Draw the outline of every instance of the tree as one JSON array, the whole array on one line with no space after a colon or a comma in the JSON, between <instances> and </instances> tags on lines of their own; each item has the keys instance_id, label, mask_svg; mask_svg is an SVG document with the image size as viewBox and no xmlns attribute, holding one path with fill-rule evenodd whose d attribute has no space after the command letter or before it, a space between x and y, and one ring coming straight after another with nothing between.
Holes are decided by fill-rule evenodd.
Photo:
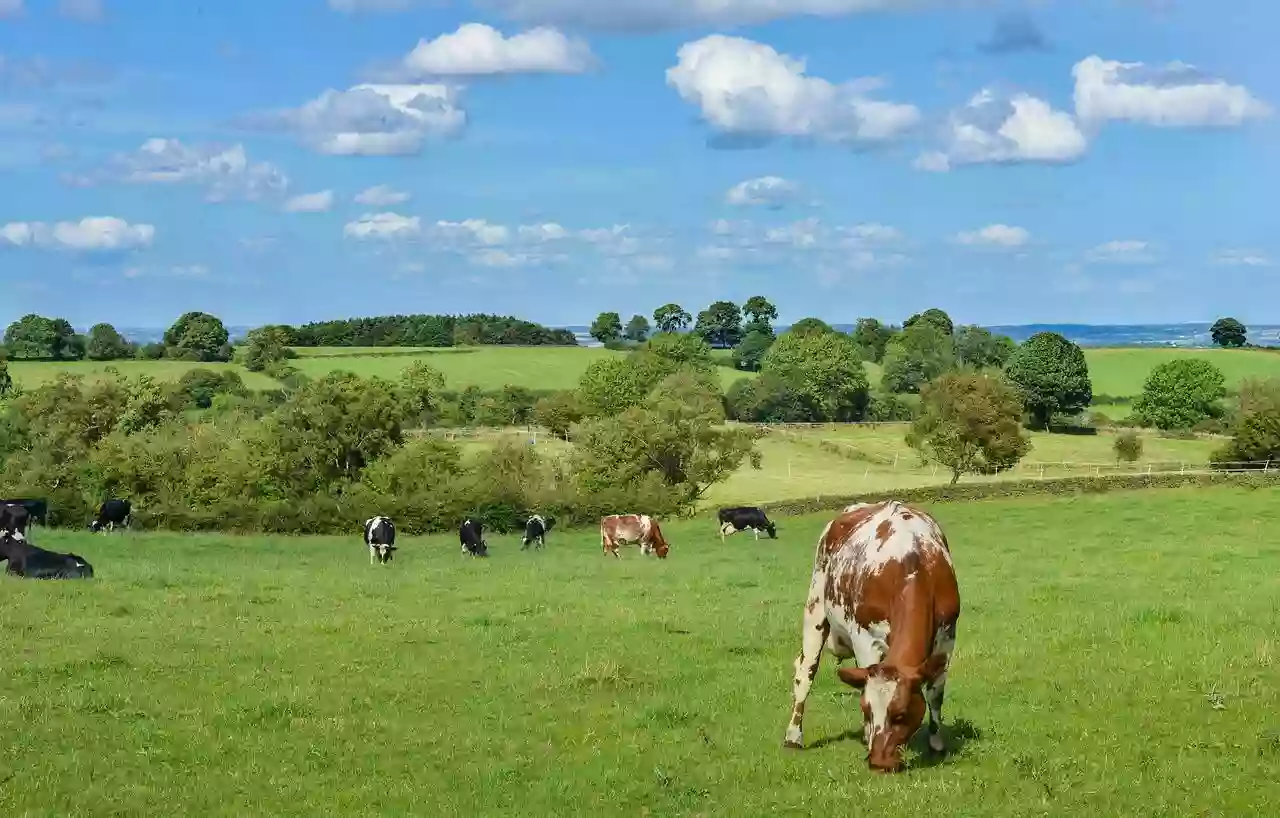
<instances>
[{"instance_id":1,"label":"tree","mask_svg":"<svg viewBox=\"0 0 1280 818\"><path fill-rule=\"evenodd\" d=\"M777 308L763 296L754 296L749 298L742 308L743 315L748 319L748 324L753 323L758 325L771 326L772 321L776 320L778 316Z\"/></svg>"},{"instance_id":2,"label":"tree","mask_svg":"<svg viewBox=\"0 0 1280 818\"><path fill-rule=\"evenodd\" d=\"M952 486L966 473L980 474L1014 466L1030 449L1030 441L1021 428L1022 405L1019 394L1001 378L977 373L949 373L924 386L921 392L921 409L906 437L906 442L928 460L949 467L952 472Z\"/></svg>"},{"instance_id":3,"label":"tree","mask_svg":"<svg viewBox=\"0 0 1280 818\"><path fill-rule=\"evenodd\" d=\"M686 330L693 321L692 317L679 304L669 303L655 310L653 314L654 324L659 332L668 333L674 333Z\"/></svg>"},{"instance_id":4,"label":"tree","mask_svg":"<svg viewBox=\"0 0 1280 818\"><path fill-rule=\"evenodd\" d=\"M782 335L764 355L761 372L787 382L816 413L815 421L856 421L861 419L867 404L869 387L865 370L850 336L837 333L796 334L788 331Z\"/></svg>"},{"instance_id":5,"label":"tree","mask_svg":"<svg viewBox=\"0 0 1280 818\"><path fill-rule=\"evenodd\" d=\"M1232 439L1214 453L1213 462L1225 465L1249 464L1256 469L1272 461L1280 461L1280 377L1265 380L1249 379L1241 387L1241 400L1231 427Z\"/></svg>"},{"instance_id":6,"label":"tree","mask_svg":"<svg viewBox=\"0 0 1280 818\"><path fill-rule=\"evenodd\" d=\"M7 398L14 390L14 385L8 367L8 362L0 359L0 398Z\"/></svg>"},{"instance_id":7,"label":"tree","mask_svg":"<svg viewBox=\"0 0 1280 818\"><path fill-rule=\"evenodd\" d=\"M713 372L716 364L710 346L700 336L693 334L660 333L653 336L633 354L639 358L651 362L655 369L660 370L659 378L682 368L693 368Z\"/></svg>"},{"instance_id":8,"label":"tree","mask_svg":"<svg viewBox=\"0 0 1280 818\"><path fill-rule=\"evenodd\" d=\"M730 419L742 422L757 423L800 423L814 420L815 413L806 399L785 379L766 373L757 378L741 378L730 387L725 400Z\"/></svg>"},{"instance_id":9,"label":"tree","mask_svg":"<svg viewBox=\"0 0 1280 818\"><path fill-rule=\"evenodd\" d=\"M1135 430L1127 430L1116 436L1113 447L1118 462L1137 462L1141 457L1143 449L1143 441Z\"/></svg>"},{"instance_id":10,"label":"tree","mask_svg":"<svg viewBox=\"0 0 1280 818\"><path fill-rule=\"evenodd\" d=\"M825 322L820 319L809 317L800 320L788 328L788 334L795 335L805 335L819 333L831 333L835 331Z\"/></svg>"},{"instance_id":11,"label":"tree","mask_svg":"<svg viewBox=\"0 0 1280 818\"><path fill-rule=\"evenodd\" d=\"M110 323L99 323L90 328L86 345L86 354L89 359L100 361L115 360L128 357L132 351L128 343Z\"/></svg>"},{"instance_id":12,"label":"tree","mask_svg":"<svg viewBox=\"0 0 1280 818\"><path fill-rule=\"evenodd\" d=\"M595 417L615 415L640 403L655 382L633 357L605 357L590 364L580 378L577 392L584 414Z\"/></svg>"},{"instance_id":13,"label":"tree","mask_svg":"<svg viewBox=\"0 0 1280 818\"><path fill-rule=\"evenodd\" d=\"M894 336L887 345L883 359L882 386L885 391L892 393L915 393L920 391L925 383L956 368L955 345L953 336L943 333L933 322L921 320Z\"/></svg>"},{"instance_id":14,"label":"tree","mask_svg":"<svg viewBox=\"0 0 1280 818\"><path fill-rule=\"evenodd\" d=\"M954 331L954 325L952 320L946 312L938 308L930 308L907 319L902 326L905 331L918 323L930 323L945 335L950 336Z\"/></svg>"},{"instance_id":15,"label":"tree","mask_svg":"<svg viewBox=\"0 0 1280 818\"><path fill-rule=\"evenodd\" d=\"M754 330L745 335L742 341L734 350L733 357L736 368L747 371L759 371L764 357L775 340L774 336L770 333Z\"/></svg>"},{"instance_id":16,"label":"tree","mask_svg":"<svg viewBox=\"0 0 1280 818\"><path fill-rule=\"evenodd\" d=\"M878 320L874 318L859 318L856 323L852 336L864 360L876 363L880 363L883 359L888 342L897 333L894 328L884 325Z\"/></svg>"},{"instance_id":17,"label":"tree","mask_svg":"<svg viewBox=\"0 0 1280 818\"><path fill-rule=\"evenodd\" d=\"M1084 354L1079 346L1057 333L1041 332L1030 337L1016 349L1006 365L1006 374L1013 385L1021 392L1025 406L1039 428L1047 428L1054 414L1076 414L1087 408L1092 400L1092 387Z\"/></svg>"},{"instance_id":18,"label":"tree","mask_svg":"<svg viewBox=\"0 0 1280 818\"><path fill-rule=\"evenodd\" d=\"M8 326L4 336L4 343L11 356L18 359L57 358L63 342L52 320L35 314L27 314Z\"/></svg>"},{"instance_id":19,"label":"tree","mask_svg":"<svg viewBox=\"0 0 1280 818\"><path fill-rule=\"evenodd\" d=\"M642 315L637 314L630 319L625 330L625 337L629 340L639 343L644 342L647 338L651 329L649 321Z\"/></svg>"},{"instance_id":20,"label":"tree","mask_svg":"<svg viewBox=\"0 0 1280 818\"><path fill-rule=\"evenodd\" d=\"M239 374L233 371L216 372L209 369L196 367L184 373L175 386L175 394L180 402L180 409L188 408L207 409L212 406L216 397L223 394L240 395L247 395L247 391Z\"/></svg>"},{"instance_id":21,"label":"tree","mask_svg":"<svg viewBox=\"0 0 1280 818\"><path fill-rule=\"evenodd\" d=\"M995 334L984 328L974 325L960 327L954 334L957 359L960 365L976 369L1002 368L1016 349L1016 344L1010 337Z\"/></svg>"},{"instance_id":22,"label":"tree","mask_svg":"<svg viewBox=\"0 0 1280 818\"><path fill-rule=\"evenodd\" d=\"M183 359L205 361L227 361L231 359L232 350L228 342L230 337L221 319L209 314L195 311L183 315L163 334L167 355Z\"/></svg>"},{"instance_id":23,"label":"tree","mask_svg":"<svg viewBox=\"0 0 1280 818\"><path fill-rule=\"evenodd\" d=\"M256 372L264 371L273 364L296 357L296 354L289 345L291 335L286 327L275 325L268 325L251 331L247 334L244 345L237 351L240 361L249 371Z\"/></svg>"},{"instance_id":24,"label":"tree","mask_svg":"<svg viewBox=\"0 0 1280 818\"><path fill-rule=\"evenodd\" d=\"M445 388L446 382L443 374L423 361L416 361L402 371L399 385L401 394L413 418L424 426L430 426L437 418L440 408L440 397Z\"/></svg>"},{"instance_id":25,"label":"tree","mask_svg":"<svg viewBox=\"0 0 1280 818\"><path fill-rule=\"evenodd\" d=\"M742 338L741 314L737 305L728 301L717 301L712 304L698 316L694 332L700 335L714 348L730 348L736 346Z\"/></svg>"},{"instance_id":26,"label":"tree","mask_svg":"<svg viewBox=\"0 0 1280 818\"><path fill-rule=\"evenodd\" d=\"M1219 318L1212 326L1210 331L1213 342L1219 346L1227 348L1236 348L1244 346L1247 340L1247 328L1239 321L1233 317Z\"/></svg>"},{"instance_id":27,"label":"tree","mask_svg":"<svg viewBox=\"0 0 1280 818\"><path fill-rule=\"evenodd\" d=\"M567 440L572 426L582 420L583 411L576 395L570 390L539 399L533 408L533 422L545 428L554 435Z\"/></svg>"},{"instance_id":28,"label":"tree","mask_svg":"<svg viewBox=\"0 0 1280 818\"><path fill-rule=\"evenodd\" d=\"M53 357L58 360L79 360L85 358L86 348L86 341L85 337L77 333L69 322L60 318L51 320L52 328L56 338L53 350Z\"/></svg>"},{"instance_id":29,"label":"tree","mask_svg":"<svg viewBox=\"0 0 1280 818\"><path fill-rule=\"evenodd\" d=\"M622 337L623 327L619 314L615 312L601 312L591 326L589 332L592 337L604 344L615 342Z\"/></svg>"},{"instance_id":30,"label":"tree","mask_svg":"<svg viewBox=\"0 0 1280 818\"><path fill-rule=\"evenodd\" d=\"M1200 421L1221 416L1223 412L1220 402L1226 395L1225 379L1221 371L1207 360L1196 358L1180 358L1155 366L1146 381L1142 393L1134 405L1133 413L1140 422L1164 430L1193 428Z\"/></svg>"}]
</instances>

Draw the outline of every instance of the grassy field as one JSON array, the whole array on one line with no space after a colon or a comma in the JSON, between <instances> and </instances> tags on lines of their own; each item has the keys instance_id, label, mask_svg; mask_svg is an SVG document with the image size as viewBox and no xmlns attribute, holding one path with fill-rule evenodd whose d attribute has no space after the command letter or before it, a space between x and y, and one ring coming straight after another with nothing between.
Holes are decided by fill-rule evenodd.
<instances>
[{"instance_id":1,"label":"grassy field","mask_svg":"<svg viewBox=\"0 0 1280 818\"><path fill-rule=\"evenodd\" d=\"M1084 350L1095 395L1126 397L1136 397L1141 394L1145 382L1152 369L1165 362L1188 358L1198 358L1210 361L1223 372L1228 389L1234 389L1248 377L1280 377L1280 353L1250 350L1150 348L1092 348ZM1099 404L1093 408L1113 418L1128 416L1131 406L1126 404Z\"/></svg>"},{"instance_id":2,"label":"grassy field","mask_svg":"<svg viewBox=\"0 0 1280 818\"><path fill-rule=\"evenodd\" d=\"M171 815L711 816L816 815L846 811L935 816L1270 815L1280 808L1280 608L1280 549L1269 535L1280 523L1275 492L1217 488L933 506L954 550L964 606L944 717L950 754L936 764L911 752L905 775L875 776L864 767L857 700L837 679L826 655L807 706L805 751L781 749L813 544L828 515L780 520L777 542L738 536L721 547L711 518L666 525L673 547L669 560L603 558L594 532L554 532L545 553L520 553L512 536L493 536L487 562L461 558L454 537L407 539L391 567L371 568L357 533L343 540L38 532L38 542L88 557L98 577L85 583L39 583L2 578L7 634L0 648L0 814L8 816Z\"/></svg>"},{"instance_id":3,"label":"grassy field","mask_svg":"<svg viewBox=\"0 0 1280 818\"><path fill-rule=\"evenodd\" d=\"M237 372L250 389L268 389L278 387L277 382L262 374L249 372L240 365L228 363L196 363L168 360L149 361L133 360L108 362L79 361L73 362L29 361L8 361L9 371L16 385L22 388L30 389L54 381L60 373L67 372L80 375L91 381L101 379L109 368L114 367L122 375L130 377L146 375L159 381L171 382L179 380L184 374L194 368L205 368L217 371L229 370Z\"/></svg>"}]
</instances>

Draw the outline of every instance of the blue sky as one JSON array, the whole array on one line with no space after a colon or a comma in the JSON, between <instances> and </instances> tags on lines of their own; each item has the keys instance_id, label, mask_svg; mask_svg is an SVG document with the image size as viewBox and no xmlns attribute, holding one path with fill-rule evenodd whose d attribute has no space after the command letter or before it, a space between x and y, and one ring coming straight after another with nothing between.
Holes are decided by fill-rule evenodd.
<instances>
[{"instance_id":1,"label":"blue sky","mask_svg":"<svg viewBox=\"0 0 1280 818\"><path fill-rule=\"evenodd\" d=\"M1280 5L1264 0L1019 0L293 0L160 3L156 0L0 0L0 273L7 287L0 321L32 311L66 317L75 324L166 325L182 312L201 308L239 325L409 312L500 312L552 323L586 323L600 310L647 313L673 299L694 313L713 300L762 294L777 302L784 321L812 315L843 323L868 314L897 322L918 309L940 305L964 323L1199 321L1230 313L1254 323L1280 320L1274 199L1280 184L1280 54L1271 47Z\"/></svg>"}]
</instances>

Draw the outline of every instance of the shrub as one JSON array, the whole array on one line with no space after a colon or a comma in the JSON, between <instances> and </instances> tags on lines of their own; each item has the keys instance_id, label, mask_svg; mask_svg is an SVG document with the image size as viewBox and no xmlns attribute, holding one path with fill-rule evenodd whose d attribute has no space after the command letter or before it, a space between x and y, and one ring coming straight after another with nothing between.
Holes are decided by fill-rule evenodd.
<instances>
[{"instance_id":1,"label":"shrub","mask_svg":"<svg viewBox=\"0 0 1280 818\"><path fill-rule=\"evenodd\" d=\"M1143 448L1143 440L1136 431L1130 430L1117 435L1114 441L1113 446L1117 461L1133 463L1141 459Z\"/></svg>"},{"instance_id":2,"label":"shrub","mask_svg":"<svg viewBox=\"0 0 1280 818\"><path fill-rule=\"evenodd\" d=\"M944 465L952 471L951 483L955 484L964 473L984 473L1013 466L1030 450L1030 442L1019 425L1022 412L1019 396L1003 379L977 374L955 373L946 375L927 385L921 392L921 409L906 437L907 443L930 461Z\"/></svg>"},{"instance_id":3,"label":"shrub","mask_svg":"<svg viewBox=\"0 0 1280 818\"><path fill-rule=\"evenodd\" d=\"M786 382L805 404L814 411L813 420L828 421L856 421L862 419L866 408L869 390L865 370L851 336L835 333L796 334L789 332L781 336L765 355L762 365L762 373Z\"/></svg>"},{"instance_id":4,"label":"shrub","mask_svg":"<svg viewBox=\"0 0 1280 818\"><path fill-rule=\"evenodd\" d=\"M1181 358L1158 365L1153 369L1145 383L1142 394L1134 405L1133 413L1142 423L1164 430L1189 429L1205 419L1219 417L1224 413L1220 402L1226 394L1225 380L1221 371L1209 361L1196 358Z\"/></svg>"}]
</instances>

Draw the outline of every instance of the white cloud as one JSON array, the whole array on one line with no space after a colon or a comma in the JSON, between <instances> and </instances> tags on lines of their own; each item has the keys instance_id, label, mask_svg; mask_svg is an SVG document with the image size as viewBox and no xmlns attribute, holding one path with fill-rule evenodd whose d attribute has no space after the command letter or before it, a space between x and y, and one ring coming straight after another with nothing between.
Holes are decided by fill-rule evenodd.
<instances>
[{"instance_id":1,"label":"white cloud","mask_svg":"<svg viewBox=\"0 0 1280 818\"><path fill-rule=\"evenodd\" d=\"M728 204L736 206L761 206L778 209L794 201L799 191L799 186L785 179L775 176L766 176L741 182L730 189L727 193L725 199Z\"/></svg>"},{"instance_id":2,"label":"white cloud","mask_svg":"<svg viewBox=\"0 0 1280 818\"><path fill-rule=\"evenodd\" d=\"M579 74L588 71L595 63L595 58L586 42L580 39L568 37L555 28L539 27L507 37L487 24L467 23L460 26L456 32L442 35L431 41L423 40L403 59L394 74L402 78L415 80L433 77L473 77L512 74Z\"/></svg>"},{"instance_id":3,"label":"white cloud","mask_svg":"<svg viewBox=\"0 0 1280 818\"><path fill-rule=\"evenodd\" d=\"M1025 228L1000 224L993 224L979 230L962 232L956 236L956 241L962 245L1007 248L1016 248L1024 246L1030 241L1031 235Z\"/></svg>"},{"instance_id":4,"label":"white cloud","mask_svg":"<svg viewBox=\"0 0 1280 818\"><path fill-rule=\"evenodd\" d=\"M0 0L0 19L11 17L17 17L23 14L24 10L24 4L23 0Z\"/></svg>"},{"instance_id":5,"label":"white cloud","mask_svg":"<svg viewBox=\"0 0 1280 818\"><path fill-rule=\"evenodd\" d=\"M131 224L119 218L108 217L88 217L76 222L58 222L51 225L40 222L16 222L0 226L0 242L19 247L36 247L68 250L87 253L135 250L152 245L155 237L155 226L148 224Z\"/></svg>"},{"instance_id":6,"label":"white cloud","mask_svg":"<svg viewBox=\"0 0 1280 818\"><path fill-rule=\"evenodd\" d=\"M293 197L286 201L283 208L286 212L305 213L323 212L327 211L332 207L334 200L334 194L332 190L325 190L316 193L302 194Z\"/></svg>"},{"instance_id":7,"label":"white cloud","mask_svg":"<svg viewBox=\"0 0 1280 818\"><path fill-rule=\"evenodd\" d=\"M60 0L58 10L60 15L66 18L83 22L101 22L105 17L105 12L103 0Z\"/></svg>"},{"instance_id":8,"label":"white cloud","mask_svg":"<svg viewBox=\"0 0 1280 818\"><path fill-rule=\"evenodd\" d=\"M881 84L867 79L838 85L821 78L806 76L805 62L779 53L767 45L743 38L712 35L680 47L677 64L667 70L667 81L686 102L698 106L706 123L723 134L754 139L781 137L821 140L844 144L871 145L891 141L917 125L921 112L913 106L871 99L867 94Z\"/></svg>"},{"instance_id":9,"label":"white cloud","mask_svg":"<svg viewBox=\"0 0 1280 818\"><path fill-rule=\"evenodd\" d=\"M609 30L652 30L691 26L730 26L763 23L782 18L807 16L833 17L864 12L913 7L919 0L481 0L481 5L517 20L560 23Z\"/></svg>"},{"instance_id":10,"label":"white cloud","mask_svg":"<svg viewBox=\"0 0 1280 818\"><path fill-rule=\"evenodd\" d=\"M458 90L449 86L421 84L361 84L344 91L328 90L298 108L246 117L242 121L245 126L289 131L297 134L304 144L317 152L330 155L371 156L409 155L419 153L428 139L454 136L466 125L466 114L458 105Z\"/></svg>"},{"instance_id":11,"label":"white cloud","mask_svg":"<svg viewBox=\"0 0 1280 818\"><path fill-rule=\"evenodd\" d=\"M362 214L357 220L345 224L343 232L344 237L362 241L369 240L397 240L415 238L421 234L421 225L419 217L407 217L391 212Z\"/></svg>"},{"instance_id":12,"label":"white cloud","mask_svg":"<svg viewBox=\"0 0 1280 818\"><path fill-rule=\"evenodd\" d=\"M774 244L788 244L798 248L809 248L818 246L821 223L815 218L809 218L780 227L767 229L764 236L764 242Z\"/></svg>"},{"instance_id":13,"label":"white cloud","mask_svg":"<svg viewBox=\"0 0 1280 818\"><path fill-rule=\"evenodd\" d=\"M510 235L509 229L505 225L494 224L482 219L468 219L460 222L438 221L432 230L436 236L447 243L479 244L492 246L506 243Z\"/></svg>"},{"instance_id":14,"label":"white cloud","mask_svg":"<svg viewBox=\"0 0 1280 818\"><path fill-rule=\"evenodd\" d=\"M901 241L904 237L902 231L894 227L876 223L866 223L853 226L847 230L854 242L865 243L891 243Z\"/></svg>"},{"instance_id":15,"label":"white cloud","mask_svg":"<svg viewBox=\"0 0 1280 818\"><path fill-rule=\"evenodd\" d=\"M537 242L557 241L568 238L570 234L568 230L558 223L544 223L536 225L523 225L519 227L518 233L521 238Z\"/></svg>"},{"instance_id":16,"label":"white cloud","mask_svg":"<svg viewBox=\"0 0 1280 818\"><path fill-rule=\"evenodd\" d=\"M412 197L408 193L395 190L387 185L378 185L366 189L354 197L355 203L373 207L387 207L408 201Z\"/></svg>"},{"instance_id":17,"label":"white cloud","mask_svg":"<svg viewBox=\"0 0 1280 818\"><path fill-rule=\"evenodd\" d=\"M1074 65L1076 115L1083 121L1099 124L1111 120L1132 122L1161 127L1236 127L1250 120L1269 116L1272 109L1243 86L1230 84L1202 73L1193 66L1176 62L1160 66L1148 66L1140 62L1125 63L1103 60L1095 54Z\"/></svg>"},{"instance_id":18,"label":"white cloud","mask_svg":"<svg viewBox=\"0 0 1280 818\"><path fill-rule=\"evenodd\" d=\"M1243 249L1229 249L1217 253L1213 258L1213 263L1224 266L1235 266L1266 267L1272 264L1270 258L1260 251Z\"/></svg>"},{"instance_id":19,"label":"white cloud","mask_svg":"<svg viewBox=\"0 0 1280 818\"><path fill-rule=\"evenodd\" d=\"M185 144L176 139L154 138L146 141L133 153L117 155L103 169L76 180L80 183L114 182L132 184L189 184L205 187L207 200L218 201L239 198L254 200L282 193L287 189L288 180L278 168L270 163L250 161L243 146L238 144L230 147L199 144Z\"/></svg>"},{"instance_id":20,"label":"white cloud","mask_svg":"<svg viewBox=\"0 0 1280 818\"><path fill-rule=\"evenodd\" d=\"M961 108L950 115L946 132L946 143L943 150L925 152L916 159L915 167L920 170L944 172L958 165L985 163L1009 163L1030 162L1063 163L1078 159L1088 149L1088 141L1070 114L1054 110L1047 102L1023 93L1016 94L1006 99L998 97L991 91L984 89Z\"/></svg>"},{"instance_id":21,"label":"white cloud","mask_svg":"<svg viewBox=\"0 0 1280 818\"><path fill-rule=\"evenodd\" d=\"M1149 242L1137 240L1115 240L1097 246L1089 251L1086 255L1086 260L1093 263L1128 264L1147 264L1155 261L1155 250Z\"/></svg>"}]
</instances>

